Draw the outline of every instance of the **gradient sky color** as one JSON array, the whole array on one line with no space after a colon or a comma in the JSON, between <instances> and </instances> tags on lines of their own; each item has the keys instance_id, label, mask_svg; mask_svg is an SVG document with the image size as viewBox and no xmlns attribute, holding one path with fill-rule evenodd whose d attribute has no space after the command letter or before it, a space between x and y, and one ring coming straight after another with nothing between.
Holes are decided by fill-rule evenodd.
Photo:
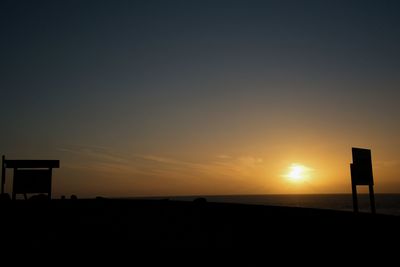
<instances>
[{"instance_id":1,"label":"gradient sky color","mask_svg":"<svg viewBox=\"0 0 400 267\"><path fill-rule=\"evenodd\" d=\"M11 158L61 159L61 169L55 171L53 190L55 195L104 196L315 193L347 193L351 191L349 167L352 146L372 148L376 192L400 192L400 87L400 1L378 0L302 1L298 0L160 1L19 1L0 2L0 82L1 94L0 113L1 129L0 152ZM291 183L283 178L291 165L298 163L311 170L310 178L302 183Z\"/></svg>"}]
</instances>

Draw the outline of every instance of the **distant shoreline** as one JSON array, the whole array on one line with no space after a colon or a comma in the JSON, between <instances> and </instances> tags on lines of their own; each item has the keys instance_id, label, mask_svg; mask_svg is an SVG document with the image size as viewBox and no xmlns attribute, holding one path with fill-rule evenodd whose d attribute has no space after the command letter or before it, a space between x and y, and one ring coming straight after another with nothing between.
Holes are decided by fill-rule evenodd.
<instances>
[{"instance_id":1,"label":"distant shoreline","mask_svg":"<svg viewBox=\"0 0 400 267\"><path fill-rule=\"evenodd\" d=\"M293 207L312 208L345 211L353 211L352 195L343 193L344 194L272 194L236 195L203 195L181 196L149 196L145 197L141 196L136 197L112 198L110 199L126 199L149 200L161 200L166 199L184 201L192 201L197 198L205 198L208 202L225 203L247 204L262 205L266 205L284 207ZM400 216L400 194L393 194L379 193L376 194L377 212L381 214L397 215ZM360 211L369 212L369 195L361 193L358 197L360 202Z\"/></svg>"}]
</instances>

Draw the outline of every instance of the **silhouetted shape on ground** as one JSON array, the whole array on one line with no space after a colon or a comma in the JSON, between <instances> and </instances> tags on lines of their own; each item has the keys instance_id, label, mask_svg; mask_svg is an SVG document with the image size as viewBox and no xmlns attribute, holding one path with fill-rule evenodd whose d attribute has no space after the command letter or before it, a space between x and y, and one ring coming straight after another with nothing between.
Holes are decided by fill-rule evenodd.
<instances>
[{"instance_id":1,"label":"silhouetted shape on ground","mask_svg":"<svg viewBox=\"0 0 400 267\"><path fill-rule=\"evenodd\" d=\"M74 194L70 196L70 199L73 200L78 200L78 197Z\"/></svg>"},{"instance_id":2,"label":"silhouetted shape on ground","mask_svg":"<svg viewBox=\"0 0 400 267\"><path fill-rule=\"evenodd\" d=\"M29 198L29 200L34 201L45 201L49 200L48 196L44 194L36 194L38 195L34 195Z\"/></svg>"},{"instance_id":3,"label":"silhouetted shape on ground","mask_svg":"<svg viewBox=\"0 0 400 267\"><path fill-rule=\"evenodd\" d=\"M197 198L193 200L193 203L200 204L198 205L202 205L206 203L207 203L207 202L206 198L200 197L201 198Z\"/></svg>"},{"instance_id":4,"label":"silhouetted shape on ground","mask_svg":"<svg viewBox=\"0 0 400 267\"><path fill-rule=\"evenodd\" d=\"M6 193L2 193L1 195L0 193L0 201L7 201L11 200L11 199L10 195Z\"/></svg>"}]
</instances>

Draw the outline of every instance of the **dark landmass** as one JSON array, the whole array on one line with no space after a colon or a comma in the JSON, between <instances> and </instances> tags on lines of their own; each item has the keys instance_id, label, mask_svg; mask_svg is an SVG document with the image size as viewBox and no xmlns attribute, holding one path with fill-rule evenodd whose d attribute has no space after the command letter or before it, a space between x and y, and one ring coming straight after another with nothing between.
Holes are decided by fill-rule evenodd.
<instances>
[{"instance_id":1,"label":"dark landmass","mask_svg":"<svg viewBox=\"0 0 400 267\"><path fill-rule=\"evenodd\" d=\"M340 211L238 204L210 203L203 199L198 199L192 202L164 200L122 200L98 198L89 200L52 200L6 201L0 202L1 215L1 245L11 248L21 247L36 250L78 250L113 251L129 250L135 247L148 248L173 247L206 248L246 248L254 246L259 248L304 249L304 246L328 247L337 246L338 250L350 250L354 247L370 249L370 241L381 246L392 240L399 240L400 217L387 215L357 214Z\"/></svg>"}]
</instances>

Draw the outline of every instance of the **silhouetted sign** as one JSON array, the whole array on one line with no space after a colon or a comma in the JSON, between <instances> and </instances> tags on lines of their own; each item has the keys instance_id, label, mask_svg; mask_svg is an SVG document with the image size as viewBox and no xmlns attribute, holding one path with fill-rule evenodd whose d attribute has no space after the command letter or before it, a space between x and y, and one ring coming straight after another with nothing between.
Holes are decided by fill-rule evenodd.
<instances>
[{"instance_id":1,"label":"silhouetted sign","mask_svg":"<svg viewBox=\"0 0 400 267\"><path fill-rule=\"evenodd\" d=\"M353 203L354 211L358 213L357 185L369 185L369 193L372 213L376 212L375 206L374 189L373 190L374 183L373 178L372 165L371 150L362 148L352 148L353 163L350 164L351 175L352 189Z\"/></svg>"},{"instance_id":2,"label":"silhouetted sign","mask_svg":"<svg viewBox=\"0 0 400 267\"><path fill-rule=\"evenodd\" d=\"M5 160L4 162L5 168L27 168L25 169L38 168L46 169L55 168L59 168L60 165L59 160Z\"/></svg>"},{"instance_id":3,"label":"silhouetted sign","mask_svg":"<svg viewBox=\"0 0 400 267\"><path fill-rule=\"evenodd\" d=\"M5 170L8 168L14 169L13 186L12 198L16 200L16 194L24 194L24 197L27 198L26 194L31 193L47 193L50 200L51 198L52 176L52 168L59 168L60 165L59 160L6 160L4 155L2 158L2 176L1 189L2 193L4 192L5 178Z\"/></svg>"},{"instance_id":4,"label":"silhouetted sign","mask_svg":"<svg viewBox=\"0 0 400 267\"><path fill-rule=\"evenodd\" d=\"M352 182L357 185L372 185L374 184L373 180L372 163L371 154L371 150L367 149L357 148L352 148L353 163L350 165L351 169L351 172Z\"/></svg>"},{"instance_id":5,"label":"silhouetted sign","mask_svg":"<svg viewBox=\"0 0 400 267\"><path fill-rule=\"evenodd\" d=\"M16 169L14 173L13 188L13 192L17 194L32 193L47 193L51 191L51 169L45 170L20 170Z\"/></svg>"}]
</instances>

